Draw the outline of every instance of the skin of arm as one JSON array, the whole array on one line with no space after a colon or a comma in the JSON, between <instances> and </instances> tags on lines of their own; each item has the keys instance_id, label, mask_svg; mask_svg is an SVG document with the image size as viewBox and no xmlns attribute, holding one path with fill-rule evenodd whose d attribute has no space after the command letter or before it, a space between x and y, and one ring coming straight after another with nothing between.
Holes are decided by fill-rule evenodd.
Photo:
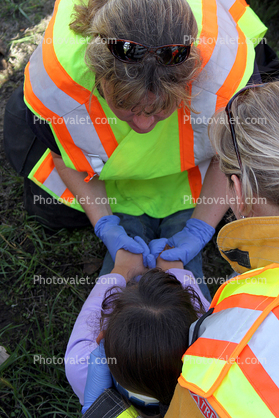
<instances>
[{"instance_id":1,"label":"skin of arm","mask_svg":"<svg viewBox=\"0 0 279 418\"><path fill-rule=\"evenodd\" d=\"M83 172L79 172L73 169L66 167L61 156L51 151L54 163L59 175L67 187L79 201L82 197L83 198L80 203L93 226L94 226L101 217L113 214L112 213L109 203L101 204L95 204L95 198L106 198L107 203L108 201L105 186L105 182L100 180L97 175L87 183L83 181L87 177L87 173Z\"/></svg>"},{"instance_id":2,"label":"skin of arm","mask_svg":"<svg viewBox=\"0 0 279 418\"><path fill-rule=\"evenodd\" d=\"M115 261L115 265L111 273L118 274L122 275L125 279L126 283L134 277L138 275L142 274L148 271L148 269L144 267L143 262L142 254L134 254L121 249L117 251ZM178 268L183 269L183 263L180 261L168 261L164 260L159 256L157 260L156 268L157 266L163 270L167 270L173 268Z\"/></svg>"},{"instance_id":3,"label":"skin of arm","mask_svg":"<svg viewBox=\"0 0 279 418\"><path fill-rule=\"evenodd\" d=\"M121 249L117 251L115 259L115 264L111 274L118 274L122 275L125 279L126 283L134 277L141 274L145 273L148 269L144 267L142 254L134 254L125 250Z\"/></svg>"},{"instance_id":4,"label":"skin of arm","mask_svg":"<svg viewBox=\"0 0 279 418\"><path fill-rule=\"evenodd\" d=\"M169 261L162 259L159 255L156 262L156 267L158 267L165 271L173 268L184 269L183 263L182 262L178 260L179 261Z\"/></svg>"},{"instance_id":5,"label":"skin of arm","mask_svg":"<svg viewBox=\"0 0 279 418\"><path fill-rule=\"evenodd\" d=\"M221 220L229 208L229 204L224 204L226 201L227 179L224 173L222 173L219 167L219 163L217 159L213 157L206 174L199 199L202 203L198 203L193 213L192 217L203 221L215 228Z\"/></svg>"}]
</instances>

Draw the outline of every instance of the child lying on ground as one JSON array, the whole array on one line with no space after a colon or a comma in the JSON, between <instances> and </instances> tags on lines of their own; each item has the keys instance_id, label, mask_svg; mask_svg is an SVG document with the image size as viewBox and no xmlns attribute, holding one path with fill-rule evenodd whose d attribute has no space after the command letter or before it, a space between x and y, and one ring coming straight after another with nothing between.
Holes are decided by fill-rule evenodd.
<instances>
[{"instance_id":1,"label":"child lying on ground","mask_svg":"<svg viewBox=\"0 0 279 418\"><path fill-rule=\"evenodd\" d=\"M120 249L116 255L115 266L111 273L100 277L83 306L77 319L69 341L65 357L66 375L74 391L78 396L82 405L86 403L83 412L90 406L105 389L113 385L111 375L118 384L132 392L154 398L164 404L169 404L181 370L181 358L188 345L188 331L191 324L208 309L209 303L202 294L191 272L184 270L181 262L168 262L158 257L157 268L148 271L144 268L142 254L133 254ZM89 364L94 357L89 354L98 347L96 337L98 342L102 339L99 352L104 348L107 361L101 361L97 355L95 364ZM145 272L138 281L131 279ZM141 244L148 250L146 244L140 239ZM88 372L91 380L86 384ZM87 392L84 400L85 383Z\"/></svg>"}]
</instances>

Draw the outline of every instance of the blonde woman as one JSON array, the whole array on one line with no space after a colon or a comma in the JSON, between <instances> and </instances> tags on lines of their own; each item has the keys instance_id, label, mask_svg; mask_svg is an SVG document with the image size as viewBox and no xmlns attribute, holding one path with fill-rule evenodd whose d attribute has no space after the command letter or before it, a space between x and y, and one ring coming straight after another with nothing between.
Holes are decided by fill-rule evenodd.
<instances>
[{"instance_id":1,"label":"blonde woman","mask_svg":"<svg viewBox=\"0 0 279 418\"><path fill-rule=\"evenodd\" d=\"M202 278L201 250L214 234L215 228L227 209L227 205L218 204L224 193L224 176L210 163L214 153L207 136L208 121L215 110L227 102L234 93L253 79L258 78L254 48L267 30L244 1L208 0L198 3L192 0L91 0L82 2L65 0L56 0L54 13L41 44L34 53L25 71L24 97L25 105L20 109L38 139L34 139L23 149L25 130L18 125L19 117L11 119L14 107L10 104L6 114L5 137L7 154L17 170L25 177L25 202L27 210L50 227L93 225L96 234L104 243L108 250L101 275L112 270L116 252L122 248L134 253L143 252L134 238L137 234L147 242L152 240L151 253L143 260L146 266L153 267L158 254L168 245L173 248L163 253L161 257L169 261L178 260L197 277ZM216 205L205 205L209 196ZM203 293L210 297L208 290L202 282Z\"/></svg>"},{"instance_id":2,"label":"blonde woman","mask_svg":"<svg viewBox=\"0 0 279 418\"><path fill-rule=\"evenodd\" d=\"M228 197L237 220L226 225L219 233L218 244L222 255L240 275L223 284L214 297L208 313L202 320L192 324L189 339L190 347L183 356L183 369L172 401L166 417L223 417L242 418L278 417L279 373L277 357L277 349L279 342L278 306L279 302L279 130L279 112L278 108L279 82L244 88L231 99L225 110L215 115L210 130L210 137L219 156L221 169L228 179ZM193 410L189 416L185 412L190 406Z\"/></svg>"}]
</instances>

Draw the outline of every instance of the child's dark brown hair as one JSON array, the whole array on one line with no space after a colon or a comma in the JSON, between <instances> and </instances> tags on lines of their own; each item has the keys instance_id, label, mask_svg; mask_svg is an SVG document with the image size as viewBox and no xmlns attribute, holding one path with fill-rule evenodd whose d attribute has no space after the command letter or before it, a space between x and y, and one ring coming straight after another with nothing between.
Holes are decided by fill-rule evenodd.
<instances>
[{"instance_id":1,"label":"child's dark brown hair","mask_svg":"<svg viewBox=\"0 0 279 418\"><path fill-rule=\"evenodd\" d=\"M139 282L132 281L128 283L126 288L113 288L108 291L102 305L101 329L105 330L105 341L104 345L107 358L116 358L115 364L109 364L111 372L118 383L125 388L132 391L156 398L163 404L169 404L173 394L182 366L181 358L188 347L188 341L189 327L204 311L201 301L197 293L189 286L185 289L173 275L166 273L159 269L152 269L142 276Z\"/></svg>"}]
</instances>

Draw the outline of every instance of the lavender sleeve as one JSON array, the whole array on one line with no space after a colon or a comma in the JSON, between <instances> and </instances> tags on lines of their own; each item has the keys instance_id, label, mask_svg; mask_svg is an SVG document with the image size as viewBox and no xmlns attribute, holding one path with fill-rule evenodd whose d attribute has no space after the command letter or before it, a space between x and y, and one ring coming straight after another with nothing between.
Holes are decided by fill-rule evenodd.
<instances>
[{"instance_id":1,"label":"lavender sleeve","mask_svg":"<svg viewBox=\"0 0 279 418\"><path fill-rule=\"evenodd\" d=\"M77 318L68 343L64 359L65 365L66 376L74 391L79 398L81 404L84 405L84 391L86 382L89 358L91 353L97 346L96 339L99 334L99 321L102 302L106 291L114 285L125 287L126 283L124 277L118 274L108 274L98 278L96 283L85 302Z\"/></svg>"}]
</instances>

